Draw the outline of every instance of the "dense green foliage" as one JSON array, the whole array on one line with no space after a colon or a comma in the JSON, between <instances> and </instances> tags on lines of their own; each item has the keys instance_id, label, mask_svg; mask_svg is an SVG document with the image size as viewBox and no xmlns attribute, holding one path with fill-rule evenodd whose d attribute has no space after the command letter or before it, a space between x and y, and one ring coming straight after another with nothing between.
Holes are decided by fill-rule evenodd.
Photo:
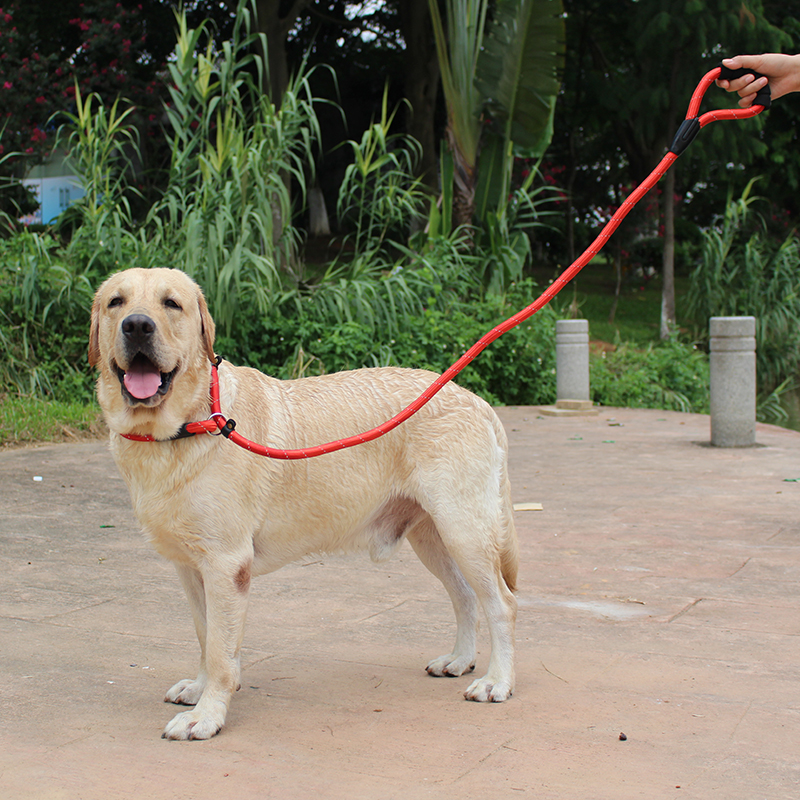
<instances>
[{"instance_id":1,"label":"dense green foliage","mask_svg":"<svg viewBox=\"0 0 800 800\"><path fill-rule=\"evenodd\" d=\"M108 108L95 96L76 95L76 110L62 132L87 193L68 214L73 233L63 242L45 234L22 233L0 244L0 335L9 354L0 377L0 389L84 401L92 395L84 351L92 292L109 273L126 266L181 266L202 285L218 325L219 351L234 361L253 365L282 377L388 363L443 371L476 339L531 300L531 282L486 294L495 264L490 252L464 246L463 230L446 236L428 231L411 236L410 225L424 213L429 202L413 175L414 145L390 135L388 106L359 142L350 142L353 163L341 188L339 207L353 234L344 238L344 256L316 275L298 260L298 233L291 223L294 200L303 201L305 171L319 136L315 102L303 71L290 83L277 110L259 88L260 63L244 4L231 41L218 53L202 27L191 30L179 14L177 59L171 67L169 122L174 137L168 189L142 221L131 210L130 162L137 152L136 132L128 123L129 111L116 101ZM553 397L553 312L548 310L508 335L461 375L461 382L495 402L545 402ZM534 213L523 218L529 228L539 224ZM511 223L505 235L526 236Z\"/></svg>"},{"instance_id":2,"label":"dense green foliage","mask_svg":"<svg viewBox=\"0 0 800 800\"><path fill-rule=\"evenodd\" d=\"M315 87L338 80L332 70L298 65L276 108L265 91L263 38L252 33L247 3L241 3L222 42L208 23L192 28L185 15L178 15L178 44L163 91L170 103L146 126L124 99L103 99L78 87L61 136L81 174L86 194L49 234L22 232L0 242L0 344L7 355L0 367L0 393L87 402L94 392L85 352L92 292L109 273L128 266L181 266L203 286L218 324L218 352L234 362L251 365L283 378L389 363L443 371L485 332L530 303L541 290L528 278L533 262L563 263L564 233L553 230L556 209L581 220L571 235L579 246L622 198L631 178L620 140L637 121L632 113L615 124L580 114L575 125L561 124L585 137L580 141L557 141L548 158L570 150L567 168L516 159L508 149L484 147L484 165L502 164L503 181L479 183L473 225L456 228L452 222L452 173L443 174L441 199L427 193L417 172L421 146L403 133L382 79L373 118L335 150L324 148L321 115L341 117L339 107L315 94ZM799 254L794 237L774 239L774 224L755 227L747 197L709 228L710 215L692 211L678 249L684 272L698 259L691 299L697 330L683 332L700 341L710 313L754 313L760 318L760 374L767 392L794 374L800 350L795 270ZM707 357L700 347L673 339L659 346L643 337L592 359L592 397L598 404L707 410ZM536 404L555 400L554 319L571 311L549 307L490 346L457 380L495 403ZM307 187L316 180L315 169L327 159L340 164L336 256L322 263L304 263L302 227ZM658 202L651 198L648 214L631 216L617 260L629 285L657 265L660 248ZM156 128L170 141L169 162L158 175L158 192L141 170L145 139ZM600 63L579 64L568 82L564 103L582 95L569 82L580 79L599 96ZM580 53L575 23L591 25L601 6L592 2L570 12L571 54ZM592 28L599 50L616 58L609 26ZM735 154L744 163L765 149L750 141ZM630 53L623 47L610 75L624 75ZM610 19L624 17L629 4L621 1L608 8ZM719 200L725 169L717 163L713 197ZM572 191L568 199L552 185L563 181ZM621 282L621 302L635 304ZM452 159L442 158L442 170L455 170ZM643 112L646 126L659 114ZM688 178L679 190L697 189ZM727 176L737 184L744 170ZM651 91L654 78L636 94Z\"/></svg>"},{"instance_id":3,"label":"dense green foliage","mask_svg":"<svg viewBox=\"0 0 800 800\"><path fill-rule=\"evenodd\" d=\"M392 330L382 325L371 325L369 320L337 319L329 315L321 304L301 301L292 314L279 314L239 327L240 338L219 337L217 348L226 358L256 367L283 378L370 366L391 365L422 368L442 373L467 349L499 322L530 302L536 290L530 281L514 286L505 298L496 297L462 299L445 289L432 273L425 268L419 278L428 282L431 293L421 310L401 316ZM555 395L554 311L547 309L497 340L458 376L457 382L495 403L527 404L552 402Z\"/></svg>"},{"instance_id":4,"label":"dense green foliage","mask_svg":"<svg viewBox=\"0 0 800 800\"><path fill-rule=\"evenodd\" d=\"M659 408L688 412L708 413L709 366L706 355L692 346L673 340L639 349L625 344L611 352L605 352L593 358L591 366L591 386L593 399L605 405L622 407Z\"/></svg>"},{"instance_id":5,"label":"dense green foliage","mask_svg":"<svg viewBox=\"0 0 800 800\"><path fill-rule=\"evenodd\" d=\"M699 338L707 338L708 319L713 316L756 316L756 354L759 389L766 394L795 376L800 358L800 244L794 230L781 236L771 233L765 219L756 209L766 206L763 200L751 195L752 180L739 199L730 201L715 225L703 232L702 258L691 276L686 308L696 321Z\"/></svg>"}]
</instances>

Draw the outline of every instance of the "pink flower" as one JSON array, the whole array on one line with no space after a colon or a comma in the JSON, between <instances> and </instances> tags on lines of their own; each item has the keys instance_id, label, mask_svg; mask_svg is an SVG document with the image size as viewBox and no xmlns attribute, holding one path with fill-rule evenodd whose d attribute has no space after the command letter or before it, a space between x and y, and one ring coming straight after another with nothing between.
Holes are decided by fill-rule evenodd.
<instances>
[{"instance_id":1,"label":"pink flower","mask_svg":"<svg viewBox=\"0 0 800 800\"><path fill-rule=\"evenodd\" d=\"M5 89L12 89L13 87L13 83L9 81L5 81L7 82L4 82L3 87Z\"/></svg>"},{"instance_id":2,"label":"pink flower","mask_svg":"<svg viewBox=\"0 0 800 800\"><path fill-rule=\"evenodd\" d=\"M122 28L121 27L120 23L117 22L112 25L112 30L115 31L115 32L120 30Z\"/></svg>"},{"instance_id":3,"label":"pink flower","mask_svg":"<svg viewBox=\"0 0 800 800\"><path fill-rule=\"evenodd\" d=\"M33 154L34 150L34 148L33 147L29 147L25 149L25 153L31 155L29 154Z\"/></svg>"},{"instance_id":4,"label":"pink flower","mask_svg":"<svg viewBox=\"0 0 800 800\"><path fill-rule=\"evenodd\" d=\"M44 96L40 96L36 98L36 103L38 104L42 104L46 102L46 100Z\"/></svg>"}]
</instances>

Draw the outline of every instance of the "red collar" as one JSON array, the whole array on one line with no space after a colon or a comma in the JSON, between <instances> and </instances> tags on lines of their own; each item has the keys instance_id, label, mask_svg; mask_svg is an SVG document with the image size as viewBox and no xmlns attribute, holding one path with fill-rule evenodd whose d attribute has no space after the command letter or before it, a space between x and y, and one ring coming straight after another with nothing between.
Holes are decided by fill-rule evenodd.
<instances>
[{"instance_id":1,"label":"red collar","mask_svg":"<svg viewBox=\"0 0 800 800\"><path fill-rule=\"evenodd\" d=\"M221 360L218 358L216 362L212 364L212 374L210 387L211 413L208 419L194 422L184 423L176 434L166 440L158 439L150 435L126 434L118 434L123 438L139 442L165 442L185 438L203 433L221 433L228 436L235 426L235 421L225 419L220 410L219 381L217 367Z\"/></svg>"}]
</instances>

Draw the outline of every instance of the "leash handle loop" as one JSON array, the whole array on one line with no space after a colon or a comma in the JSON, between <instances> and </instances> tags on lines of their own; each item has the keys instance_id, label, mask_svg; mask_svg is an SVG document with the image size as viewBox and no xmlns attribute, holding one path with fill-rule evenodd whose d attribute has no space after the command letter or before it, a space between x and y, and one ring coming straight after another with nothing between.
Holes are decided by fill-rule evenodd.
<instances>
[{"instance_id":1,"label":"leash handle loop","mask_svg":"<svg viewBox=\"0 0 800 800\"><path fill-rule=\"evenodd\" d=\"M753 75L757 79L765 76L764 75L752 69L744 68L730 68L721 63L720 70L719 79L726 80L734 80L749 74ZM765 110L771 108L771 93L769 83L757 92L753 104L761 105Z\"/></svg>"}]
</instances>

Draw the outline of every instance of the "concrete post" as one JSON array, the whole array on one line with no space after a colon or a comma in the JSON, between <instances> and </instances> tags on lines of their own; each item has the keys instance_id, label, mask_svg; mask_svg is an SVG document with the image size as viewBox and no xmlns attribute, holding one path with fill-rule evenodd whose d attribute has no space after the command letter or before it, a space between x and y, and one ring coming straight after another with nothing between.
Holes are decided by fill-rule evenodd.
<instances>
[{"instance_id":1,"label":"concrete post","mask_svg":"<svg viewBox=\"0 0 800 800\"><path fill-rule=\"evenodd\" d=\"M741 317L711 317L710 322L710 388L711 444L720 447L741 447L755 445L756 401L755 316Z\"/></svg>"},{"instance_id":2,"label":"concrete post","mask_svg":"<svg viewBox=\"0 0 800 800\"><path fill-rule=\"evenodd\" d=\"M557 401L571 400L590 401L589 360L589 344L588 321L584 319L556 320L556 359Z\"/></svg>"}]
</instances>

